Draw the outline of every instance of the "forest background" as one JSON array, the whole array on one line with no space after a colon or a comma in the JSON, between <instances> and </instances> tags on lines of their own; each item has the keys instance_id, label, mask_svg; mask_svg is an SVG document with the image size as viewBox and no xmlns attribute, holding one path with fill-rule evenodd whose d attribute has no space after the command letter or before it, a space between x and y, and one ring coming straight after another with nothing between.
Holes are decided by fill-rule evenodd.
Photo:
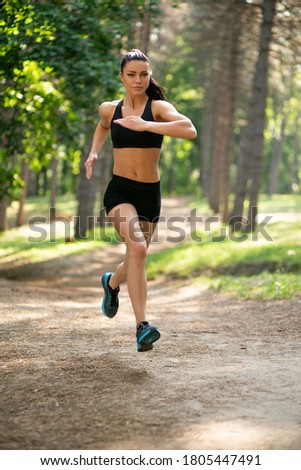
<instances>
[{"instance_id":1,"label":"forest background","mask_svg":"<svg viewBox=\"0 0 301 470\"><path fill-rule=\"evenodd\" d=\"M301 448L300 317L301 293L301 104L301 0L109 0L0 0L1 139L0 152L0 254L1 390L0 449L67 450L76 449L150 449L153 456L158 449L223 449L244 450L265 449L295 450ZM196 125L199 137L192 141L165 138L160 163L163 194L163 216L172 222L172 233L160 222L147 258L148 294L147 315L159 327L163 337L149 354L137 355L134 318L127 289L120 289L121 311L114 321L101 316L101 275L123 260L124 245L118 243L112 228L106 223L102 209L103 192L112 172L112 150L109 139L93 169L93 178L87 181L84 169L101 102L123 97L118 64L126 51L136 46L150 57L154 77L165 87L168 99ZM205 222L185 225L194 214ZM29 468L23 456L22 468Z\"/></svg>"},{"instance_id":2,"label":"forest background","mask_svg":"<svg viewBox=\"0 0 301 470\"><path fill-rule=\"evenodd\" d=\"M77 215L74 231L75 240L84 239L95 224L103 225L102 196L112 170L112 144L108 141L95 166L92 180L86 181L84 166L98 119L98 107L101 102L122 97L123 91L119 76L119 66L122 55L131 48L141 48L150 58L154 76L166 90L168 98L179 110L191 118L198 131L198 137L194 142L165 138L161 161L162 194L176 196L188 194L207 204L209 213L219 215L221 220L233 229L254 232L258 224L259 199L264 193L270 201L275 194L290 195L289 204L297 207L300 202L301 158L301 55L301 10L298 0L194 0L184 2L176 0L67 0L31 1L1 1L1 79L0 232L27 224L30 216L40 214L38 210L47 204L49 219L56 216L60 201L64 202L64 212L69 218ZM294 246L295 262L289 264L295 271L300 264L300 245ZM76 201L75 213L68 214L69 200Z\"/></svg>"}]
</instances>

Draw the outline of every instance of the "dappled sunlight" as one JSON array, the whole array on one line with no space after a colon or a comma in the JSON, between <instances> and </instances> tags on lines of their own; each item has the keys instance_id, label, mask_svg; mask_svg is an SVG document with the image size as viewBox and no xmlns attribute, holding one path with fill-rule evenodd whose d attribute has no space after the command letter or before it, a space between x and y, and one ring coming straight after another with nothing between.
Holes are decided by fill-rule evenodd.
<instances>
[{"instance_id":1,"label":"dappled sunlight","mask_svg":"<svg viewBox=\"0 0 301 470\"><path fill-rule=\"evenodd\" d=\"M148 296L150 304L152 303L152 298L157 299L158 295L162 297L162 304L169 304L169 300L172 295L173 302L185 302L193 299L196 294L206 290L209 285L205 284L200 285L193 282L186 281L179 282L176 287L172 282L169 287L168 281L163 283L159 280L151 283L150 284Z\"/></svg>"},{"instance_id":2,"label":"dappled sunlight","mask_svg":"<svg viewBox=\"0 0 301 470\"><path fill-rule=\"evenodd\" d=\"M200 423L182 427L176 430L176 436L181 444L185 443L185 448L190 449L288 449L297 449L301 442L300 429L298 425L292 426L290 422L283 421L283 422L260 423L250 420L246 417L235 419L220 418L216 417L216 419L200 421Z\"/></svg>"}]
</instances>

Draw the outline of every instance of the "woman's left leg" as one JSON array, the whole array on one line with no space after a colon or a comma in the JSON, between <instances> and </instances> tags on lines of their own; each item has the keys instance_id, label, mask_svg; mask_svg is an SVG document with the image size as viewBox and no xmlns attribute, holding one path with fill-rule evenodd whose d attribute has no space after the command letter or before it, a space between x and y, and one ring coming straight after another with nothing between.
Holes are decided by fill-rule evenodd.
<instances>
[{"instance_id":1,"label":"woman's left leg","mask_svg":"<svg viewBox=\"0 0 301 470\"><path fill-rule=\"evenodd\" d=\"M137 348L139 352L148 351L153 348L153 343L160 338L160 333L157 327L150 325L146 320L147 281L146 270L146 261L147 251L156 228L156 223L152 223L145 221L139 223L139 231L137 226L133 234L133 227L131 222L135 219L129 216L134 209L133 207L124 204L123 207L119 207L118 214L122 213L120 218L124 224L122 228L118 220L118 216L113 217L115 220L115 227L124 240L126 245L126 254L124 262L119 265L114 273L111 274L109 280L109 287L118 293L120 284L126 281L137 325L136 336ZM118 305L117 302L114 311L114 315L117 313Z\"/></svg>"}]
</instances>

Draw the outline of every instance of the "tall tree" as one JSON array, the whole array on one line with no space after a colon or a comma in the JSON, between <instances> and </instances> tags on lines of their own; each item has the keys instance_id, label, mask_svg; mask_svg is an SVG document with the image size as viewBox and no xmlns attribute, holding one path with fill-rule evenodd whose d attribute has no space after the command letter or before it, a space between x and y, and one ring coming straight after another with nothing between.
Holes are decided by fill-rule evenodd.
<instances>
[{"instance_id":1,"label":"tall tree","mask_svg":"<svg viewBox=\"0 0 301 470\"><path fill-rule=\"evenodd\" d=\"M230 192L230 165L232 160L235 100L237 81L238 53L238 47L242 25L242 17L244 4L239 0L230 0L220 22L219 33L219 41L218 81L216 91L215 115L216 114L213 142L212 160L210 184L209 199L209 204L215 213L221 212L224 220L228 217L228 200Z\"/></svg>"},{"instance_id":2,"label":"tall tree","mask_svg":"<svg viewBox=\"0 0 301 470\"><path fill-rule=\"evenodd\" d=\"M247 222L245 227L246 231L253 231L255 228L258 209L258 198L263 166L263 134L265 126L265 114L267 95L268 65L269 48L272 36L272 32L277 0L263 0L262 5L258 6L262 11L262 18L258 56L254 78L252 95L248 115L247 123L242 141L240 154L238 162L237 180L235 190L235 201L231 221L231 225L241 223L243 219L243 214L244 202L248 191L249 194L249 206Z\"/></svg>"},{"instance_id":3,"label":"tall tree","mask_svg":"<svg viewBox=\"0 0 301 470\"><path fill-rule=\"evenodd\" d=\"M122 1L104 2L97 0L76 0L69 2L62 0L50 0L46 2L38 2L31 0L25 3L19 0L4 0L2 4L1 19L3 28L1 37L2 49L1 76L1 101L5 109L5 118L1 123L3 127L0 163L4 168L8 167L5 187L11 187L16 178L10 175L20 173L22 158L29 159L31 167L37 168L62 154L71 156L78 148L85 149L85 137L82 130L87 130L86 139L91 134L94 123L95 101L100 102L116 90L118 71L116 54L120 49L123 39L122 34L126 30L129 8L120 8ZM5 218L5 208L11 199L2 191L0 204L3 208L2 213ZM18 157L12 166L14 152Z\"/></svg>"}]
</instances>

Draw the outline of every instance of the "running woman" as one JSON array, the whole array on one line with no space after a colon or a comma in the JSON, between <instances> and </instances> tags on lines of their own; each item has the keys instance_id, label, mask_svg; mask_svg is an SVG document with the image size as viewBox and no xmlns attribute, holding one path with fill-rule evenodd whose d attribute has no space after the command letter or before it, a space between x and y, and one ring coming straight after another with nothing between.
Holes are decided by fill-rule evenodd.
<instances>
[{"instance_id":1,"label":"running woman","mask_svg":"<svg viewBox=\"0 0 301 470\"><path fill-rule=\"evenodd\" d=\"M119 304L118 295L121 284L126 283L136 321L136 336L137 350L141 352L151 350L154 342L160 338L160 333L157 327L149 324L146 318L147 285L146 270L147 251L159 219L161 204L159 164L160 151L164 135L184 139L194 139L197 134L196 130L190 119L177 111L174 106L167 101L159 84L153 79L149 59L141 51L134 49L124 56L121 63L120 77L125 89L124 99L101 103L99 110L100 119L95 131L90 152L85 164L87 179L91 178L93 165L110 132L113 148L113 174L104 195L104 206L107 214L126 246L124 261L112 272L105 273L102 278L104 293L102 309L105 316L112 318L117 314Z\"/></svg>"}]
</instances>

